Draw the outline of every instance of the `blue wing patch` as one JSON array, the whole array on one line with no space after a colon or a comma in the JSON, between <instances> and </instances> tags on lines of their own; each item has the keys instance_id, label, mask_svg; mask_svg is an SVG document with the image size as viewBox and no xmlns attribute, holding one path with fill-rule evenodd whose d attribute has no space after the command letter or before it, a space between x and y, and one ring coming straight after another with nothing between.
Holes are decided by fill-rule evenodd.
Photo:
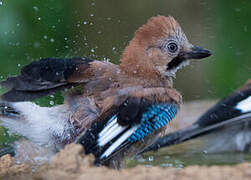
<instances>
[{"instance_id":1,"label":"blue wing patch","mask_svg":"<svg viewBox=\"0 0 251 180\"><path fill-rule=\"evenodd\" d=\"M80 143L85 147L86 154L93 153L97 159L96 158L96 163L100 163L110 158L113 154L122 150L128 147L134 143L143 140L147 136L157 130L164 126L174 118L178 110L178 106L174 104L170 103L162 103L158 104L154 104L148 105L146 107L133 104L126 105L124 109L120 109L120 112L125 112L122 117L127 113L133 112L134 108L140 108L136 110L137 114L136 115L132 113L132 117L130 116L126 116L132 118L127 124L123 125L119 124L119 118L118 113L112 115L104 121L95 121L89 129L83 134L78 141Z\"/></svg>"},{"instance_id":2,"label":"blue wing patch","mask_svg":"<svg viewBox=\"0 0 251 180\"><path fill-rule=\"evenodd\" d=\"M164 104L153 105L147 109L147 111L142 114L141 124L140 125L137 129L128 139L129 142L133 143L141 140L145 137L150 134L154 131L158 129L159 129L167 124L176 116L178 109L178 108L176 105L168 103L162 103Z\"/></svg>"}]
</instances>

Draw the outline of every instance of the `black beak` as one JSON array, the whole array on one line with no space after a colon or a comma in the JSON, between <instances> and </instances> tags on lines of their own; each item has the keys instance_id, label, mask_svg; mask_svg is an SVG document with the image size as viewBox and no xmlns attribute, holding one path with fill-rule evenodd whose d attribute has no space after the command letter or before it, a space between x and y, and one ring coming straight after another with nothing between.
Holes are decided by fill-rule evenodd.
<instances>
[{"instance_id":1,"label":"black beak","mask_svg":"<svg viewBox=\"0 0 251 180\"><path fill-rule=\"evenodd\" d=\"M184 61L190 59L200 59L205 58L213 54L209 50L193 45L192 44L191 48L185 51L180 52L178 56L174 58L171 62L169 62L167 66L167 70L169 70L177 67Z\"/></svg>"},{"instance_id":2,"label":"black beak","mask_svg":"<svg viewBox=\"0 0 251 180\"><path fill-rule=\"evenodd\" d=\"M208 57L212 55L211 51L208 50L200 47L198 46L193 45L191 49L187 52L184 52L179 55L184 59L200 59Z\"/></svg>"}]
</instances>

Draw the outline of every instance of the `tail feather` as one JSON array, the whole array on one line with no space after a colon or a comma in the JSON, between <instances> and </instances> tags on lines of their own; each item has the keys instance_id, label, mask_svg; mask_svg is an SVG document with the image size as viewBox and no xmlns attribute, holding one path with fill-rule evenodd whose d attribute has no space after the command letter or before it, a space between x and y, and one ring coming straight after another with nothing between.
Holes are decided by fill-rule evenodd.
<instances>
[{"instance_id":1,"label":"tail feather","mask_svg":"<svg viewBox=\"0 0 251 180\"><path fill-rule=\"evenodd\" d=\"M214 132L219 129L225 127L229 127L236 126L236 124L244 124L244 126L251 121L251 113L246 113L246 114L236 117L233 118L226 121L220 122L209 126L203 127L202 127L197 124L195 124L183 130L180 130L176 132L172 133L171 133L159 139L151 146L147 148L144 152L150 151L153 150L157 150L160 148L173 145L176 144L178 144L197 137L200 136ZM242 131L242 129L239 130Z\"/></svg>"},{"instance_id":2,"label":"tail feather","mask_svg":"<svg viewBox=\"0 0 251 180\"><path fill-rule=\"evenodd\" d=\"M0 102L0 117L3 117L16 118L20 116L20 113L18 112L13 108L12 108L8 102Z\"/></svg>"},{"instance_id":3,"label":"tail feather","mask_svg":"<svg viewBox=\"0 0 251 180\"><path fill-rule=\"evenodd\" d=\"M67 112L63 111L62 112L63 106L58 106L51 108L45 107L41 107L33 103L29 102L14 102L16 103L8 102L0 102L0 125L8 129L10 133L18 134L27 138L33 142L42 145L50 146L53 148L59 148L66 142L71 142L76 133L73 125L69 121Z\"/></svg>"},{"instance_id":4,"label":"tail feather","mask_svg":"<svg viewBox=\"0 0 251 180\"><path fill-rule=\"evenodd\" d=\"M200 128L198 126L194 125L182 130L181 130L168 134L165 136L161 138L160 138L153 144L144 150L143 152L146 152L154 150L155 151L159 149L160 148L176 144L178 144L187 140L191 139L193 136L198 135L197 133Z\"/></svg>"},{"instance_id":5,"label":"tail feather","mask_svg":"<svg viewBox=\"0 0 251 180\"><path fill-rule=\"evenodd\" d=\"M15 149L11 146L5 146L5 147L0 149L0 157L1 157L8 154L12 156L15 156Z\"/></svg>"}]
</instances>

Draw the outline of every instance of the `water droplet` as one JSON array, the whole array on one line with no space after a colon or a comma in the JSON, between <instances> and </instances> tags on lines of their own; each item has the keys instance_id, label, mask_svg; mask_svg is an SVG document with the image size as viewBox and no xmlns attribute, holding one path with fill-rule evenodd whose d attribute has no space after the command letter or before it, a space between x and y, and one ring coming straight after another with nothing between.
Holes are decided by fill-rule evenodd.
<instances>
[{"instance_id":1,"label":"water droplet","mask_svg":"<svg viewBox=\"0 0 251 180\"><path fill-rule=\"evenodd\" d=\"M70 47L67 45L64 47L67 49Z\"/></svg>"},{"instance_id":2,"label":"water droplet","mask_svg":"<svg viewBox=\"0 0 251 180\"><path fill-rule=\"evenodd\" d=\"M244 27L244 32L247 32L248 30L248 28L246 24Z\"/></svg>"},{"instance_id":3,"label":"water droplet","mask_svg":"<svg viewBox=\"0 0 251 180\"><path fill-rule=\"evenodd\" d=\"M34 42L34 44L33 44L35 48L39 48L40 47L40 43L38 42Z\"/></svg>"},{"instance_id":4,"label":"water droplet","mask_svg":"<svg viewBox=\"0 0 251 180\"><path fill-rule=\"evenodd\" d=\"M150 168L154 166L150 165L147 165L149 164L145 165L146 168Z\"/></svg>"},{"instance_id":5,"label":"water droplet","mask_svg":"<svg viewBox=\"0 0 251 180\"><path fill-rule=\"evenodd\" d=\"M95 6L95 2L92 2L91 5L94 6Z\"/></svg>"},{"instance_id":6,"label":"water droplet","mask_svg":"<svg viewBox=\"0 0 251 180\"><path fill-rule=\"evenodd\" d=\"M236 13L237 12L240 12L242 10L239 8L235 8Z\"/></svg>"},{"instance_id":7,"label":"water droplet","mask_svg":"<svg viewBox=\"0 0 251 180\"><path fill-rule=\"evenodd\" d=\"M154 157L153 156L149 156L148 160L149 158L149 161L153 161L154 159Z\"/></svg>"},{"instance_id":8,"label":"water droplet","mask_svg":"<svg viewBox=\"0 0 251 180\"><path fill-rule=\"evenodd\" d=\"M163 158L167 159L170 159L170 156L167 155Z\"/></svg>"},{"instance_id":9,"label":"water droplet","mask_svg":"<svg viewBox=\"0 0 251 180\"><path fill-rule=\"evenodd\" d=\"M41 17L38 17L39 22L41 19Z\"/></svg>"},{"instance_id":10,"label":"water droplet","mask_svg":"<svg viewBox=\"0 0 251 180\"><path fill-rule=\"evenodd\" d=\"M180 164L178 164L177 163L176 168L180 168L178 169L184 168L184 165Z\"/></svg>"},{"instance_id":11,"label":"water droplet","mask_svg":"<svg viewBox=\"0 0 251 180\"><path fill-rule=\"evenodd\" d=\"M164 163L160 165L163 167L173 167L173 164L169 163Z\"/></svg>"},{"instance_id":12,"label":"water droplet","mask_svg":"<svg viewBox=\"0 0 251 180\"><path fill-rule=\"evenodd\" d=\"M0 1L0 6L3 5L2 1Z\"/></svg>"},{"instance_id":13,"label":"water droplet","mask_svg":"<svg viewBox=\"0 0 251 180\"><path fill-rule=\"evenodd\" d=\"M18 64L18 67L22 66L20 65L22 64Z\"/></svg>"},{"instance_id":14,"label":"water droplet","mask_svg":"<svg viewBox=\"0 0 251 180\"><path fill-rule=\"evenodd\" d=\"M94 17L94 14L90 14L91 17Z\"/></svg>"},{"instance_id":15,"label":"water droplet","mask_svg":"<svg viewBox=\"0 0 251 180\"><path fill-rule=\"evenodd\" d=\"M140 158L137 158L137 161L141 163L145 163L146 161L147 160L142 157L138 157Z\"/></svg>"},{"instance_id":16,"label":"water droplet","mask_svg":"<svg viewBox=\"0 0 251 180\"><path fill-rule=\"evenodd\" d=\"M21 25L19 23L15 25L18 27Z\"/></svg>"},{"instance_id":17,"label":"water droplet","mask_svg":"<svg viewBox=\"0 0 251 180\"><path fill-rule=\"evenodd\" d=\"M50 103L49 101L50 105L54 105L54 101L50 101Z\"/></svg>"},{"instance_id":18,"label":"water droplet","mask_svg":"<svg viewBox=\"0 0 251 180\"><path fill-rule=\"evenodd\" d=\"M206 150L204 150L203 153L207 154L209 152Z\"/></svg>"},{"instance_id":19,"label":"water droplet","mask_svg":"<svg viewBox=\"0 0 251 180\"><path fill-rule=\"evenodd\" d=\"M69 39L66 37L63 39L66 41Z\"/></svg>"},{"instance_id":20,"label":"water droplet","mask_svg":"<svg viewBox=\"0 0 251 180\"><path fill-rule=\"evenodd\" d=\"M83 21L83 24L86 25L87 23L87 21Z\"/></svg>"},{"instance_id":21,"label":"water droplet","mask_svg":"<svg viewBox=\"0 0 251 180\"><path fill-rule=\"evenodd\" d=\"M46 39L48 38L47 35L44 35L43 38Z\"/></svg>"},{"instance_id":22,"label":"water droplet","mask_svg":"<svg viewBox=\"0 0 251 180\"><path fill-rule=\"evenodd\" d=\"M95 52L95 51L92 47L90 51L93 53Z\"/></svg>"},{"instance_id":23,"label":"water droplet","mask_svg":"<svg viewBox=\"0 0 251 180\"><path fill-rule=\"evenodd\" d=\"M77 24L77 27L80 27L80 24Z\"/></svg>"},{"instance_id":24,"label":"water droplet","mask_svg":"<svg viewBox=\"0 0 251 180\"><path fill-rule=\"evenodd\" d=\"M50 40L51 43L55 42L55 41L52 37Z\"/></svg>"},{"instance_id":25,"label":"water droplet","mask_svg":"<svg viewBox=\"0 0 251 180\"><path fill-rule=\"evenodd\" d=\"M51 27L54 29L57 27L54 25Z\"/></svg>"},{"instance_id":26,"label":"water droplet","mask_svg":"<svg viewBox=\"0 0 251 180\"><path fill-rule=\"evenodd\" d=\"M36 11L38 11L39 10L37 6L35 6L32 8Z\"/></svg>"}]
</instances>

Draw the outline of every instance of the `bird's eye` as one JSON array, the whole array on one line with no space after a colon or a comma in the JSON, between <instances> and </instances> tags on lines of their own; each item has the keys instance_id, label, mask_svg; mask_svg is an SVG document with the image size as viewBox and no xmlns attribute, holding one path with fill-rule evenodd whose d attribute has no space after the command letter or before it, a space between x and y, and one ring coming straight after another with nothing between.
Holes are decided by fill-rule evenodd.
<instances>
[{"instance_id":1,"label":"bird's eye","mask_svg":"<svg viewBox=\"0 0 251 180\"><path fill-rule=\"evenodd\" d=\"M178 47L176 43L175 42L171 42L169 43L168 43L167 47L169 52L174 53L178 50Z\"/></svg>"}]
</instances>

